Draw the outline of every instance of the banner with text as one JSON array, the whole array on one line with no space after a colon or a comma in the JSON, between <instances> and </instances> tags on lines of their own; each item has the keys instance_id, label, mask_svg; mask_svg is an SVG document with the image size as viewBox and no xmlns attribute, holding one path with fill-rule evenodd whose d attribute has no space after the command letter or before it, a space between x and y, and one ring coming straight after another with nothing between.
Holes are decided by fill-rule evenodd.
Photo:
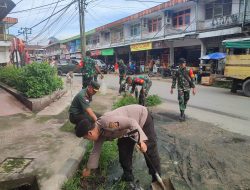
<instances>
[{"instance_id":1,"label":"banner with text","mask_svg":"<svg viewBox=\"0 0 250 190\"><path fill-rule=\"evenodd\" d=\"M152 49L152 42L146 42L148 43L143 43L130 45L131 52L140 51L148 50Z\"/></svg>"}]
</instances>

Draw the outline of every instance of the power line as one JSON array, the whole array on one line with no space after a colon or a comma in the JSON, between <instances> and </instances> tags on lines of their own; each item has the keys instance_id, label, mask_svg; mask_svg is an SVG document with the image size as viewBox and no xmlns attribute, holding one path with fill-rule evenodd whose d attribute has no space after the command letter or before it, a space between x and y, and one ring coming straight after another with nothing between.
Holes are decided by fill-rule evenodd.
<instances>
[{"instance_id":1,"label":"power line","mask_svg":"<svg viewBox=\"0 0 250 190\"><path fill-rule=\"evenodd\" d=\"M58 0L51 14L52 16L54 14L55 10L57 7L60 0ZM51 16L47 21L46 23L41 30L42 32L43 30L47 25L50 20Z\"/></svg>"},{"instance_id":2,"label":"power line","mask_svg":"<svg viewBox=\"0 0 250 190\"><path fill-rule=\"evenodd\" d=\"M39 25L52 17L62 11L68 8L74 3L77 1L75 0L69 4L65 7L61 9L55 13L43 20L36 24L31 27L32 28L33 28Z\"/></svg>"},{"instance_id":3,"label":"power line","mask_svg":"<svg viewBox=\"0 0 250 190\"><path fill-rule=\"evenodd\" d=\"M51 27L56 25L57 22L57 24L59 23L61 18L62 18L63 14L67 13L66 12L72 4L67 6L66 6L64 10L54 21L49 24L46 29L43 28L37 35L30 40L30 41L34 41L32 40L36 39L42 35L45 35L44 31L45 33L45 31L50 29ZM47 38L49 36L45 36L43 39Z\"/></svg>"},{"instance_id":4,"label":"power line","mask_svg":"<svg viewBox=\"0 0 250 190\"><path fill-rule=\"evenodd\" d=\"M24 0L20 0L20 1L15 4L17 5L23 1Z\"/></svg>"},{"instance_id":5,"label":"power line","mask_svg":"<svg viewBox=\"0 0 250 190\"><path fill-rule=\"evenodd\" d=\"M43 5L28 9L26 9L18 11L11 12L8 14L14 14L24 12L28 12L28 11L40 8L52 5L58 3L56 2L52 3L49 4ZM67 0L59 0L59 2L65 1ZM18 4L17 2L16 6Z\"/></svg>"}]
</instances>

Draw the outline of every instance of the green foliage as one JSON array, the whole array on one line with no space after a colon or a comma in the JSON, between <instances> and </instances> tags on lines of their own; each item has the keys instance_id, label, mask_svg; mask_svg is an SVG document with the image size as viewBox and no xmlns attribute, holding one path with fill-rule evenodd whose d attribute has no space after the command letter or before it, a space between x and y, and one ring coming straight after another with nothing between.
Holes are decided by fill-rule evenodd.
<instances>
[{"instance_id":1,"label":"green foliage","mask_svg":"<svg viewBox=\"0 0 250 190\"><path fill-rule=\"evenodd\" d=\"M146 100L146 106L151 107L151 106L155 106L161 104L162 102L159 96L157 95L151 95L147 97Z\"/></svg>"},{"instance_id":2,"label":"green foliage","mask_svg":"<svg viewBox=\"0 0 250 190\"><path fill-rule=\"evenodd\" d=\"M75 132L75 125L74 125L69 121L67 121L60 129L61 131L73 133Z\"/></svg>"},{"instance_id":3,"label":"green foliage","mask_svg":"<svg viewBox=\"0 0 250 190\"><path fill-rule=\"evenodd\" d=\"M19 69L11 65L12 66L0 67L0 81L12 87L14 87L19 83L21 74L22 73L22 69Z\"/></svg>"},{"instance_id":4,"label":"green foliage","mask_svg":"<svg viewBox=\"0 0 250 190\"><path fill-rule=\"evenodd\" d=\"M99 166L101 175L102 176L107 174L108 166L112 163L118 159L118 152L117 141L108 141L110 142L105 142L102 147L102 150L99 162ZM93 143L91 142L87 144L86 151L84 156L80 167L75 175L66 182L64 184L62 188L64 190L76 190L80 189L80 180L83 168L86 167L87 162L90 154L93 147ZM96 183L98 177L93 173L92 172L92 176L89 177L89 182L92 183ZM99 186L98 189L102 189L102 186Z\"/></svg>"},{"instance_id":5,"label":"green foliage","mask_svg":"<svg viewBox=\"0 0 250 190\"><path fill-rule=\"evenodd\" d=\"M62 89L63 85L62 79L57 76L57 71L56 69L51 67L48 63L32 63L21 68L17 68L13 66L9 66L0 68L0 81L7 84L8 85L15 88L19 91L21 92L28 97L33 98L38 98L47 95L51 94L54 91L58 89Z\"/></svg>"},{"instance_id":6,"label":"green foliage","mask_svg":"<svg viewBox=\"0 0 250 190\"><path fill-rule=\"evenodd\" d=\"M116 102L114 103L113 108L114 109L116 109L123 106L134 104L138 104L138 101L132 96L124 96L124 97L120 99ZM148 107L155 106L161 104L162 101L161 100L159 96L157 95L151 95L146 98L146 106Z\"/></svg>"},{"instance_id":7,"label":"green foliage","mask_svg":"<svg viewBox=\"0 0 250 190\"><path fill-rule=\"evenodd\" d=\"M21 76L20 79L21 81L17 87L18 90L23 93L28 97L34 98L38 98L47 95L51 94L54 91L63 87L63 83L61 79L57 76L57 72L55 68L52 68L49 64L45 63L33 63L23 67L23 71Z\"/></svg>"},{"instance_id":8,"label":"green foliage","mask_svg":"<svg viewBox=\"0 0 250 190\"><path fill-rule=\"evenodd\" d=\"M114 103L113 108L113 109L117 109L117 108L127 105L136 104L138 103L136 99L132 96L126 96L120 99L116 102Z\"/></svg>"}]
</instances>

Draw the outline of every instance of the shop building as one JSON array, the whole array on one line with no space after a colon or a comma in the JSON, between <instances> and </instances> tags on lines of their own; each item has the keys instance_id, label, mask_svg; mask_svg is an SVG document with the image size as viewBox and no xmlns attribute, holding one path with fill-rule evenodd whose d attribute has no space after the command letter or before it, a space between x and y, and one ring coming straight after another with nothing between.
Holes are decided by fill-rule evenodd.
<instances>
[{"instance_id":1,"label":"shop building","mask_svg":"<svg viewBox=\"0 0 250 190\"><path fill-rule=\"evenodd\" d=\"M198 67L200 62L199 58L205 54L219 51L223 53L224 49L222 43L223 40L237 37L241 37L249 35L250 12L250 4L247 0L246 8L244 8L244 0L201 0L197 1L191 0L171 0L164 3L102 26L90 31L86 36L87 50L90 50L94 56L96 56L104 61L112 64L119 59L123 59L126 63L133 61L140 65L147 65L150 59L160 60L161 64L173 65L180 57L184 57L191 66ZM66 55L67 52L60 52ZM76 39L81 39L77 35ZM72 39L69 43L72 43Z\"/></svg>"},{"instance_id":2,"label":"shop building","mask_svg":"<svg viewBox=\"0 0 250 190\"><path fill-rule=\"evenodd\" d=\"M13 37L13 36L8 34L8 29L14 25L18 22L18 19L9 17L6 17L11 10L15 7L15 3L10 0L2 0L0 6L0 65L5 64L7 64L10 60L10 55L9 50L11 45L11 41Z\"/></svg>"}]
</instances>

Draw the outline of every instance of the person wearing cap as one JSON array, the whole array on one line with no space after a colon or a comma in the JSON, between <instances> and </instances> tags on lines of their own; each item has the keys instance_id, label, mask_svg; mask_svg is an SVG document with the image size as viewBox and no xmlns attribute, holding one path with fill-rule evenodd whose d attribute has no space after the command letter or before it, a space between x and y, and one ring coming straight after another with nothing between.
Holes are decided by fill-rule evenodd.
<instances>
[{"instance_id":1,"label":"person wearing cap","mask_svg":"<svg viewBox=\"0 0 250 190\"><path fill-rule=\"evenodd\" d=\"M101 152L101 148L104 141L109 141L118 138L119 161L123 170L123 174L120 180L127 181L133 181L134 177L132 171L132 158L135 142L128 137L128 133L131 132L133 136L133 138L140 142L140 150L147 153L153 165L160 175L160 160L157 145L157 139L156 134L154 128L154 124L153 119L151 115L145 107L140 105L135 104L121 107L112 111L106 113L100 117L98 119L95 123L92 123L87 120L83 120L77 125L75 133L77 137L82 137L86 139L94 141L94 146L88 160L86 168L82 172L83 177L87 177L91 174L91 170L98 168L98 165ZM152 182L156 182L156 177L154 174L154 170L148 162L148 160L146 160L147 165L149 169L149 172L152 176ZM136 129L138 133L134 132Z\"/></svg>"},{"instance_id":2,"label":"person wearing cap","mask_svg":"<svg viewBox=\"0 0 250 190\"><path fill-rule=\"evenodd\" d=\"M96 60L91 58L91 52L89 51L86 52L86 57L84 58L82 68L81 70L83 74L82 79L82 88L86 88L93 79L94 81L94 77L97 73L101 74L101 78L104 78L103 74L102 74L100 69L96 62Z\"/></svg>"},{"instance_id":3,"label":"person wearing cap","mask_svg":"<svg viewBox=\"0 0 250 190\"><path fill-rule=\"evenodd\" d=\"M97 120L97 117L93 111L90 107L90 103L92 100L92 96L96 94L100 87L99 83L95 82L96 81L91 81L87 88L81 90L74 98L69 109L69 118L70 122L77 125L80 121L84 119L88 119L93 122Z\"/></svg>"},{"instance_id":4,"label":"person wearing cap","mask_svg":"<svg viewBox=\"0 0 250 190\"><path fill-rule=\"evenodd\" d=\"M184 114L187 104L187 103L190 97L190 90L192 87L192 92L194 96L196 93L196 89L194 83L194 75L192 69L190 69L186 68L186 61L184 58L180 58L178 62L179 66L178 70L174 73L172 83L171 89L170 93L173 94L173 88L174 90L176 86L176 82L177 82L178 96L179 106L180 112L180 116L179 120L182 122L183 121L185 121L185 112Z\"/></svg>"}]
</instances>

